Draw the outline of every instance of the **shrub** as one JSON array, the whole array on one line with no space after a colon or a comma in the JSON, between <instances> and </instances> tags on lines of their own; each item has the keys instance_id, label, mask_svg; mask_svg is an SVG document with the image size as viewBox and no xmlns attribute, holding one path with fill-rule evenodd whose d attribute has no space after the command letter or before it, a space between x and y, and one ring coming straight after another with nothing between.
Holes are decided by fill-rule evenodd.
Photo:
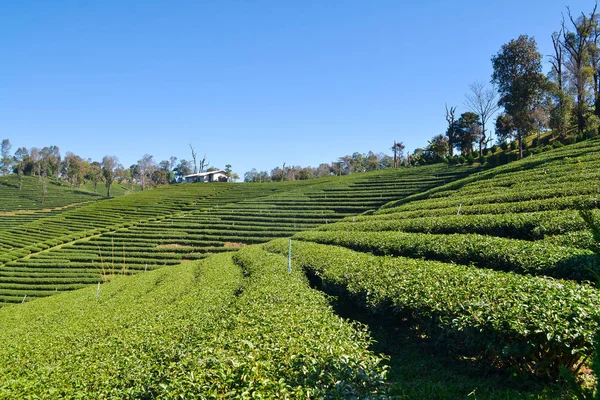
<instances>
[{"instance_id":1,"label":"shrub","mask_svg":"<svg viewBox=\"0 0 600 400\"><path fill-rule=\"evenodd\" d=\"M600 295L593 287L569 282L479 269L473 267L403 258L379 257L342 248L311 243L296 243L293 247L293 259L296 264L317 276L334 295L339 295L341 290L345 291L356 304L376 314L389 313L416 321L425 333L436 337L448 347L473 350L497 365L516 367L524 371L556 377L561 364L575 370L580 362L593 352L592 340L597 326L596 321L600 306ZM282 253L286 252L286 242L274 241L265 245L266 250Z\"/></svg>"}]
</instances>

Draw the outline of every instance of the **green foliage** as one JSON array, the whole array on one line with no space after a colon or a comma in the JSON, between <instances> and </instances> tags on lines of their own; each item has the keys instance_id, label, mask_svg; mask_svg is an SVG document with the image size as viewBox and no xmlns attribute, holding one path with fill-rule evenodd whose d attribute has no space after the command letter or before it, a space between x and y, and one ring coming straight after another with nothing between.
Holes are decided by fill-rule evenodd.
<instances>
[{"instance_id":1,"label":"green foliage","mask_svg":"<svg viewBox=\"0 0 600 400\"><path fill-rule=\"evenodd\" d=\"M571 282L499 272L465 266L426 261L401 257L380 257L343 248L295 241L293 247L293 263L315 274L330 290L346 290L356 304L376 314L392 313L414 319L425 333L438 339L444 347L467 349L497 365L514 367L537 374L556 376L561 365L574 368L593 351L592 338L595 332L600 297L596 288ZM285 241L273 241L264 246L268 251L285 253Z\"/></svg>"},{"instance_id":2,"label":"green foliage","mask_svg":"<svg viewBox=\"0 0 600 400\"><path fill-rule=\"evenodd\" d=\"M473 264L479 267L500 270L578 280L589 280L593 278L592 273L599 272L597 256L591 251L554 245L550 243L525 241L474 234L461 234L439 235L397 232L370 232L368 236L361 232L314 232L308 231L295 234L295 238L321 243L338 245L361 251L384 255L404 256L414 258L421 258L466 264Z\"/></svg>"},{"instance_id":3,"label":"green foliage","mask_svg":"<svg viewBox=\"0 0 600 400\"><path fill-rule=\"evenodd\" d=\"M366 349L371 340L363 327L345 322L333 314L324 296L310 289L304 277L298 272L286 274L284 257L270 255L254 247L238 253L235 265L229 255L214 256L201 263L165 269L101 285L99 292L94 287L15 307L7 307L0 310L3 329L0 333L0 398L177 398L245 397L250 398L317 398L376 397L385 394L385 370L380 359Z\"/></svg>"}]
</instances>

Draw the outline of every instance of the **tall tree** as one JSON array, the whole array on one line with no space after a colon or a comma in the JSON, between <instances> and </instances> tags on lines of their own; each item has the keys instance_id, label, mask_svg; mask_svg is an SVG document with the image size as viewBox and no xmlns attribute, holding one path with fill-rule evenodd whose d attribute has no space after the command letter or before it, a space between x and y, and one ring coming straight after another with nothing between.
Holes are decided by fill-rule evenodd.
<instances>
[{"instance_id":1,"label":"tall tree","mask_svg":"<svg viewBox=\"0 0 600 400\"><path fill-rule=\"evenodd\" d=\"M473 152L473 144L479 141L481 133L481 125L478 114L469 111L462 114L456 122L456 138L455 136L456 145L461 151L462 156Z\"/></svg>"},{"instance_id":2,"label":"tall tree","mask_svg":"<svg viewBox=\"0 0 600 400\"><path fill-rule=\"evenodd\" d=\"M254 168L251 169L253 170L247 171L244 175L244 181L247 182L257 182L258 180L257 178L258 174L257 170Z\"/></svg>"},{"instance_id":3,"label":"tall tree","mask_svg":"<svg viewBox=\"0 0 600 400\"><path fill-rule=\"evenodd\" d=\"M153 156L149 154L145 154L142 159L138 160L139 173L141 181L141 189L144 190L146 189L147 183L150 179L153 173L156 168L156 165L153 159Z\"/></svg>"},{"instance_id":4,"label":"tall tree","mask_svg":"<svg viewBox=\"0 0 600 400\"><path fill-rule=\"evenodd\" d=\"M495 131L497 138L498 145L504 143L512 139L515 135L515 127L512 120L512 117L506 113L502 113L496 118L495 127Z\"/></svg>"},{"instance_id":5,"label":"tall tree","mask_svg":"<svg viewBox=\"0 0 600 400\"><path fill-rule=\"evenodd\" d=\"M563 32L562 28L559 32L554 32L551 36L554 53L549 56L551 66L550 77L555 84L550 89L554 104L550 111L550 119L549 124L553 132L553 135L557 134L563 138L568 134L571 117L572 102L571 98L565 90L564 76L565 74L565 56L562 41Z\"/></svg>"},{"instance_id":6,"label":"tall tree","mask_svg":"<svg viewBox=\"0 0 600 400\"><path fill-rule=\"evenodd\" d=\"M70 152L67 152L64 158L63 164L64 172L64 176L69 183L74 187L79 187L86 173L86 164L84 160L80 157Z\"/></svg>"},{"instance_id":7,"label":"tall tree","mask_svg":"<svg viewBox=\"0 0 600 400\"><path fill-rule=\"evenodd\" d=\"M204 154L202 160L200 160L200 163L199 172L204 172L209 165L209 161L206 160L206 154Z\"/></svg>"},{"instance_id":8,"label":"tall tree","mask_svg":"<svg viewBox=\"0 0 600 400\"><path fill-rule=\"evenodd\" d=\"M102 174L104 178L107 191L107 197L111 197L111 188L115 178L115 171L119 166L118 162L118 158L115 156L104 156L102 162Z\"/></svg>"},{"instance_id":9,"label":"tall tree","mask_svg":"<svg viewBox=\"0 0 600 400\"><path fill-rule=\"evenodd\" d=\"M89 164L89 168L86 175L86 179L90 180L94 185L94 194L97 194L97 184L103 180L103 176L102 165L101 163L96 161L90 162L88 160Z\"/></svg>"},{"instance_id":10,"label":"tall tree","mask_svg":"<svg viewBox=\"0 0 600 400\"><path fill-rule=\"evenodd\" d=\"M40 159L41 161L40 149L36 147L32 147L30 150L28 161L29 165L31 169L31 175L41 177L41 164Z\"/></svg>"},{"instance_id":11,"label":"tall tree","mask_svg":"<svg viewBox=\"0 0 600 400\"><path fill-rule=\"evenodd\" d=\"M449 157L453 157L453 151L455 144L455 138L456 134L455 129L456 128L455 119L456 106L451 106L449 109L446 102L445 106L446 112L446 120L448 123L448 127L446 133L448 140Z\"/></svg>"},{"instance_id":12,"label":"tall tree","mask_svg":"<svg viewBox=\"0 0 600 400\"><path fill-rule=\"evenodd\" d=\"M19 182L19 190L22 190L23 177L27 161L29 154L27 148L23 147L18 148L13 157L15 168L17 171Z\"/></svg>"},{"instance_id":13,"label":"tall tree","mask_svg":"<svg viewBox=\"0 0 600 400\"><path fill-rule=\"evenodd\" d=\"M403 142L398 142L394 141L394 143L391 149L392 149L394 156L394 168L398 168L399 166L400 160L402 159L403 155L403 151L405 148L405 144L404 146Z\"/></svg>"},{"instance_id":14,"label":"tall tree","mask_svg":"<svg viewBox=\"0 0 600 400\"><path fill-rule=\"evenodd\" d=\"M198 173L197 156L197 154L194 147L193 148L192 144L189 144L189 146L191 150L193 162L193 166L194 166L193 172L194 174Z\"/></svg>"},{"instance_id":15,"label":"tall tree","mask_svg":"<svg viewBox=\"0 0 600 400\"><path fill-rule=\"evenodd\" d=\"M2 170L2 173L5 177L10 171L13 160L11 156L10 151L12 147L9 139L3 139L0 145L0 166Z\"/></svg>"},{"instance_id":16,"label":"tall tree","mask_svg":"<svg viewBox=\"0 0 600 400\"><path fill-rule=\"evenodd\" d=\"M500 93L499 106L503 106L506 112L511 118L516 132L519 148L519 158L523 157L523 147L522 140L533 128L533 121L530 112L541 102L541 98L547 85L545 76L541 73L542 67L541 61L543 56L538 52L535 40L525 35L521 35L515 40L503 45L498 53L492 57L493 72L491 81L496 84Z\"/></svg>"},{"instance_id":17,"label":"tall tree","mask_svg":"<svg viewBox=\"0 0 600 400\"><path fill-rule=\"evenodd\" d=\"M479 155L482 156L483 147L486 142L486 124L491 117L498 111L499 107L497 103L497 95L495 87L487 88L485 83L478 81L476 81L470 85L470 93L467 93L465 103L468 109L479 116L481 124L481 132L479 142Z\"/></svg>"},{"instance_id":18,"label":"tall tree","mask_svg":"<svg viewBox=\"0 0 600 400\"><path fill-rule=\"evenodd\" d=\"M588 96L594 72L591 66L590 55L594 32L594 27L597 23L596 16L597 3L589 16L583 13L579 18L574 18L568 6L567 13L572 26L573 32L566 27L564 17L562 23L562 28L563 38L562 45L568 57L568 62L565 64L569 73L570 78L575 91L575 114L577 121L578 132L583 133L586 123L586 118L589 109Z\"/></svg>"},{"instance_id":19,"label":"tall tree","mask_svg":"<svg viewBox=\"0 0 600 400\"><path fill-rule=\"evenodd\" d=\"M439 161L445 157L449 154L448 147L448 140L446 136L441 134L434 136L429 142L428 140L428 145L425 150L425 153L429 159L435 162Z\"/></svg>"}]
</instances>

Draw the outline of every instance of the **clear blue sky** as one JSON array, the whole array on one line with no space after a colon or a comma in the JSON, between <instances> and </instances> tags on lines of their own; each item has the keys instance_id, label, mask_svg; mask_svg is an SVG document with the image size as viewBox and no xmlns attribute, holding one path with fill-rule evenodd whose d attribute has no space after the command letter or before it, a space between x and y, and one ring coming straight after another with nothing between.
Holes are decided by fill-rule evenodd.
<instances>
[{"instance_id":1,"label":"clear blue sky","mask_svg":"<svg viewBox=\"0 0 600 400\"><path fill-rule=\"evenodd\" d=\"M314 166L354 152L388 152L394 140L403 141L409 150L425 146L429 138L445 131L444 104L459 105L458 112L464 112L464 96L471 81L491 79L491 57L502 45L522 33L534 36L543 55L551 54L550 34L560 28L561 14L568 4L574 12L591 11L594 1L507 0L503 1L318 1L208 0L182 1L86 0L72 1L0 1L0 51L0 139L8 138L15 148L58 145L63 155L68 151L99 161L104 155L115 155L128 167L148 152L158 161L173 156L190 159L189 142L217 168L229 163L240 176L250 169L269 170L280 164Z\"/></svg>"}]
</instances>

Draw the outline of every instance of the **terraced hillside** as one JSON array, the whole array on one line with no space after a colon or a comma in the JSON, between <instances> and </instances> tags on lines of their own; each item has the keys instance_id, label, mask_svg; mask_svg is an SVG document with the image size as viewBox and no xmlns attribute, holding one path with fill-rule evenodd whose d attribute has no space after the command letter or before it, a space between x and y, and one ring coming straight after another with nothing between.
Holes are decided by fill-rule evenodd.
<instances>
[{"instance_id":1,"label":"terraced hillside","mask_svg":"<svg viewBox=\"0 0 600 400\"><path fill-rule=\"evenodd\" d=\"M119 274L129 274L204 258L210 254L236 250L243 245L265 242L275 238L284 237L323 224L330 224L344 217L376 209L382 205L451 181L477 170L469 167L450 167L439 165L414 169L400 169L307 181L260 184L186 184L164 187L81 206L54 215L13 226L0 220L0 304L48 296L61 291L77 289L89 284L106 281Z\"/></svg>"},{"instance_id":2,"label":"terraced hillside","mask_svg":"<svg viewBox=\"0 0 600 400\"><path fill-rule=\"evenodd\" d=\"M587 207L598 218L600 143L599 139L548 152L440 186L439 170L423 168L291 184L239 185L189 185L155 190L80 207L55 217L71 228L46 241L3 231L1 241L14 240L15 246L4 251L3 272L80 273L88 266L99 278L98 268L132 271L206 257L206 253L224 253L135 276L117 277L108 283L0 309L0 398L42 397L187 398L229 397L234 398L413 398L544 399L573 397L556 383L560 366L587 371L600 316L600 294L588 280L597 268L596 246L576 210ZM336 316L328 301L335 301L335 311L371 323L369 332ZM244 239L245 243L266 242L231 253L224 244ZM372 353L371 337L384 338L377 345L390 359ZM292 234L292 272L287 274L288 235ZM393 182L407 182L413 176L416 182L412 190ZM379 205L391 200L382 210L355 215ZM523 376L536 376L541 384L531 386ZM93 264L77 260L76 255L93 258Z\"/></svg>"},{"instance_id":3,"label":"terraced hillside","mask_svg":"<svg viewBox=\"0 0 600 400\"><path fill-rule=\"evenodd\" d=\"M358 216L294 235L293 260L326 292L340 296L370 315L392 315L396 321L407 321L423 336L440 341L443 345L488 366L507 368L533 374L556 378L561 365L578 371L593 352L593 339L600 315L600 293L590 282L600 270L596 245L577 209L590 209L593 216L600 218L597 208L600 188L600 141L595 140L567 147L477 174L430 191L390 203L372 215ZM264 248L277 254L287 254L287 241L273 241Z\"/></svg>"},{"instance_id":4,"label":"terraced hillside","mask_svg":"<svg viewBox=\"0 0 600 400\"><path fill-rule=\"evenodd\" d=\"M237 253L221 254L205 260L118 279L98 288L92 287L20 305L0 308L0 399L39 398L48 399L79 398L344 398L351 396L366 398L384 398L387 391L384 379L385 369L381 359L368 350L369 337L364 328L358 328L335 315L322 294L310 289L304 276L298 271L288 275L281 266L286 257L270 255L257 248L249 247Z\"/></svg>"},{"instance_id":5,"label":"terraced hillside","mask_svg":"<svg viewBox=\"0 0 600 400\"><path fill-rule=\"evenodd\" d=\"M111 188L111 197L117 197L122 195L129 194L141 191L141 185L133 183L128 183L124 182L122 183L114 182ZM106 186L102 183L97 184L95 189L93 183L84 183L78 190L84 191L96 194L105 197L107 196L107 190Z\"/></svg>"},{"instance_id":6,"label":"terraced hillside","mask_svg":"<svg viewBox=\"0 0 600 400\"><path fill-rule=\"evenodd\" d=\"M17 175L8 175L10 176L0 177L0 214L17 211L51 209L58 208L80 203L100 200L102 197L93 194L85 191L73 189L69 187L60 185L57 181L49 179L47 183L47 192L42 205L42 184L36 177L24 176L21 188Z\"/></svg>"}]
</instances>

